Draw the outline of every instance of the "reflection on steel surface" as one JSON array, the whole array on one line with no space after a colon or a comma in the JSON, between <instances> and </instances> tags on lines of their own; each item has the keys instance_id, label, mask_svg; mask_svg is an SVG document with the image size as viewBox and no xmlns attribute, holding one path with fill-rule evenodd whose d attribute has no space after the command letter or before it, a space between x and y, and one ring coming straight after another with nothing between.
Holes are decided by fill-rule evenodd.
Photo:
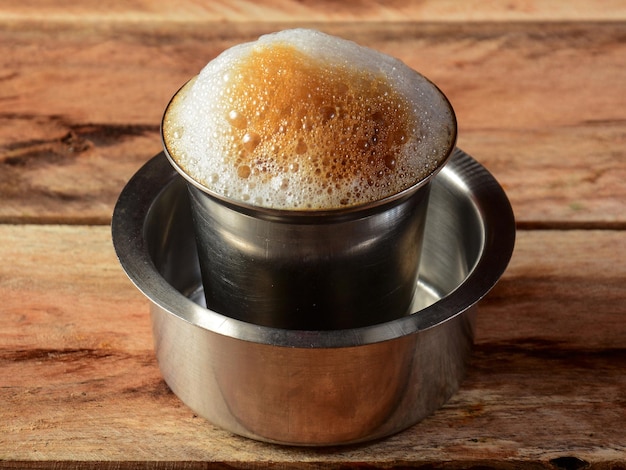
<instances>
[{"instance_id":1,"label":"reflection on steel surface","mask_svg":"<svg viewBox=\"0 0 626 470\"><path fill-rule=\"evenodd\" d=\"M303 331L266 327L230 318L206 309L202 304L202 283L193 234L186 186L162 154L149 161L130 181L120 196L112 221L113 240L120 262L135 285L150 299L156 355L164 378L176 395L193 410L215 424L240 435L266 441L299 445L330 445L364 441L395 433L417 422L445 403L461 384L473 341L473 322L476 304L495 284L507 266L514 245L515 227L510 204L499 184L480 164L458 149L433 182L416 296L411 315L375 325L352 329Z\"/></svg>"}]
</instances>

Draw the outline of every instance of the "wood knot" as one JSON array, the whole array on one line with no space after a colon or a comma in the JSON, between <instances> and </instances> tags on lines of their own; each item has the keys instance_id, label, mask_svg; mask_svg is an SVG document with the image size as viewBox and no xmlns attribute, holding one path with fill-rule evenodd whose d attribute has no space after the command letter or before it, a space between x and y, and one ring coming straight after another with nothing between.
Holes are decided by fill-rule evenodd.
<instances>
[{"instance_id":1,"label":"wood knot","mask_svg":"<svg viewBox=\"0 0 626 470\"><path fill-rule=\"evenodd\" d=\"M90 141L80 136L73 131L70 131L59 140L63 143L67 151L71 153L81 153L90 149L92 145Z\"/></svg>"},{"instance_id":2,"label":"wood knot","mask_svg":"<svg viewBox=\"0 0 626 470\"><path fill-rule=\"evenodd\" d=\"M550 462L556 469L563 470L581 470L587 468L589 465L589 463L583 460L573 456L564 456L556 458L550 460Z\"/></svg>"}]
</instances>

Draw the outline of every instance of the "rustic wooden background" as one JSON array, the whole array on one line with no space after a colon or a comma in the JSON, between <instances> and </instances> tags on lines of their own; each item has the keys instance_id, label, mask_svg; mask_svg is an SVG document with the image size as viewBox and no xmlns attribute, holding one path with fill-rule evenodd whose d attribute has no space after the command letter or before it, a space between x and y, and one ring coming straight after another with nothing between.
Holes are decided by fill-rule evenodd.
<instances>
[{"instance_id":1,"label":"rustic wooden background","mask_svg":"<svg viewBox=\"0 0 626 470\"><path fill-rule=\"evenodd\" d=\"M0 9L0 468L292 468L397 467L448 468L626 468L626 12L625 0L392 1L278 0L193 2L100 0L68 1L3 0ZM459 146L486 166L508 191L518 222L518 242L509 270L480 307L476 348L469 374L460 391L441 410L407 431L372 444L328 449L299 449L268 445L233 436L208 424L181 404L162 381L153 353L147 302L130 284L114 256L109 225L115 200L128 178L160 150L159 121L166 103L178 87L223 49L264 33L296 26L314 27L395 55L433 80L450 97L459 117Z\"/></svg>"}]
</instances>

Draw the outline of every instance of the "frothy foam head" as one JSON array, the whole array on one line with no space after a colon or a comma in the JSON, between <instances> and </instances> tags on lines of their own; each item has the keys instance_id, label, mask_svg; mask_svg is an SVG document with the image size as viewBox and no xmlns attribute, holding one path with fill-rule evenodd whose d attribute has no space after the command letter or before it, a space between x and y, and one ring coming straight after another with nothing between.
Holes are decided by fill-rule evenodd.
<instances>
[{"instance_id":1,"label":"frothy foam head","mask_svg":"<svg viewBox=\"0 0 626 470\"><path fill-rule=\"evenodd\" d=\"M448 155L456 137L456 122L450 105L438 89L422 76L396 59L348 41L311 30L295 29L260 37L256 42L239 45L227 50L212 61L174 97L166 112L163 123L163 137L169 154L187 175L214 193L249 204L278 209L302 210L333 209L375 201L397 193L419 182L438 168Z\"/></svg>"}]
</instances>

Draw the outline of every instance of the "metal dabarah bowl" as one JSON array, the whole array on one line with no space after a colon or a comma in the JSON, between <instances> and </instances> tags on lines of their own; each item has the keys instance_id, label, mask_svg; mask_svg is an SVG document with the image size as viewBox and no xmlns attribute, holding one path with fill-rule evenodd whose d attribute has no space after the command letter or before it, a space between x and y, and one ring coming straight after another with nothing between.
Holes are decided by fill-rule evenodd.
<instances>
[{"instance_id":1,"label":"metal dabarah bowl","mask_svg":"<svg viewBox=\"0 0 626 470\"><path fill-rule=\"evenodd\" d=\"M206 309L186 184L161 153L144 165L131 179L119 197L112 219L113 242L120 262L131 280L150 301L156 356L165 382L188 407L214 424L239 435L274 443L314 446L348 444L387 436L409 427L440 408L459 388L471 353L476 305L501 277L512 255L515 237L515 224L511 206L501 186L485 168L458 148L432 183L413 314L372 326L325 331L278 329L237 320Z\"/></svg>"}]
</instances>

